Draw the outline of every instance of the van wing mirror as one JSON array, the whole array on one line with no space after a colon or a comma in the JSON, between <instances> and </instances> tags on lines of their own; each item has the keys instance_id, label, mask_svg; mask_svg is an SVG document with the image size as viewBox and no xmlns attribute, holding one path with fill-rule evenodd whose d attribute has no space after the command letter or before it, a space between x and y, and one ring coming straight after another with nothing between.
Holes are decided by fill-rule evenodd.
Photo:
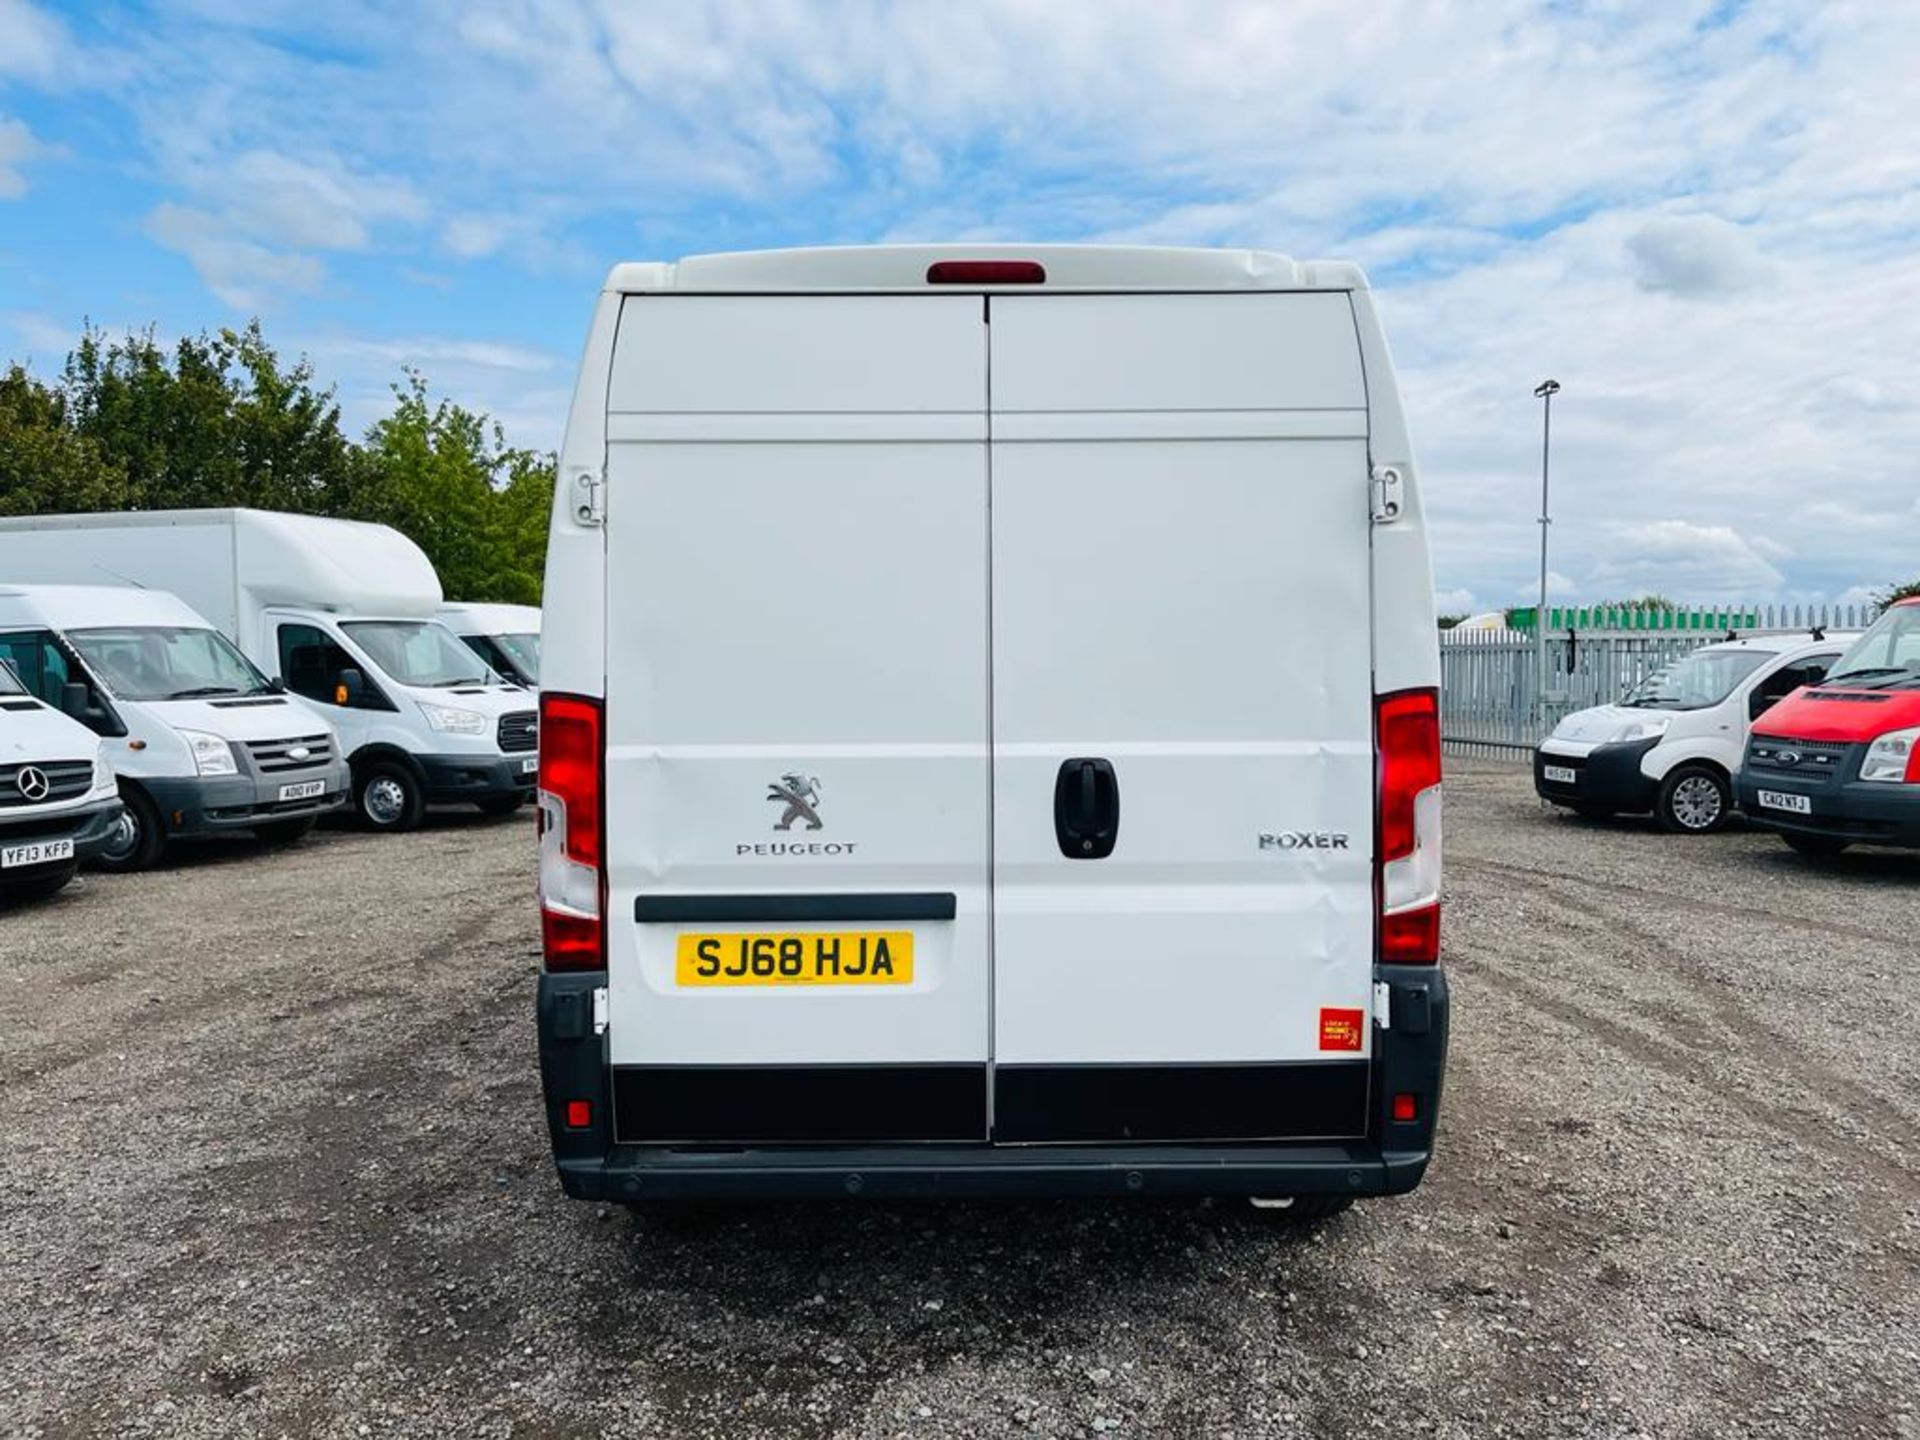
<instances>
[{"instance_id":1,"label":"van wing mirror","mask_svg":"<svg viewBox=\"0 0 1920 1440\"><path fill-rule=\"evenodd\" d=\"M334 704L347 707L356 707L362 704L366 693L366 687L363 675L357 668L347 667L337 673L333 693Z\"/></svg>"},{"instance_id":2,"label":"van wing mirror","mask_svg":"<svg viewBox=\"0 0 1920 1440\"><path fill-rule=\"evenodd\" d=\"M61 709L68 717L84 722L91 708L89 689L83 682L68 682L63 685L61 695Z\"/></svg>"}]
</instances>

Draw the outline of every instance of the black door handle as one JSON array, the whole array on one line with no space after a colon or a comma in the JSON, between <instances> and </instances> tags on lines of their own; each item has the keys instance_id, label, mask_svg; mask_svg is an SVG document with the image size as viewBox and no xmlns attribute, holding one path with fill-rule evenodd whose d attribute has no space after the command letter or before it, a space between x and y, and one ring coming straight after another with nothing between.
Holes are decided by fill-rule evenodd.
<instances>
[{"instance_id":1,"label":"black door handle","mask_svg":"<svg viewBox=\"0 0 1920 1440\"><path fill-rule=\"evenodd\" d=\"M1086 757L1064 760L1057 775L1054 802L1057 840L1063 855L1073 859L1100 859L1110 855L1116 842L1119 817L1119 796L1116 776L1111 761Z\"/></svg>"}]
</instances>

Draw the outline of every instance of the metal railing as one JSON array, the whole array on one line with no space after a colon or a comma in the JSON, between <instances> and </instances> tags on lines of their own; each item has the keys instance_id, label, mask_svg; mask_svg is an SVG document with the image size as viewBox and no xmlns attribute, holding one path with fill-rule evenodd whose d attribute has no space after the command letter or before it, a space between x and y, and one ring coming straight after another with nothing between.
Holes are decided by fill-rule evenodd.
<instances>
[{"instance_id":1,"label":"metal railing","mask_svg":"<svg viewBox=\"0 0 1920 1440\"><path fill-rule=\"evenodd\" d=\"M1742 606L1709 613L1718 624L1676 631L1647 628L1574 629L1548 633L1545 697L1538 695L1535 637L1526 631L1447 631L1440 634L1442 739L1453 752L1518 758L1530 753L1542 735L1573 711L1615 701L1657 669L1731 632L1740 636L1821 631L1836 634L1865 628L1878 614L1875 606ZM1620 615L1586 611L1593 618L1619 622Z\"/></svg>"}]
</instances>

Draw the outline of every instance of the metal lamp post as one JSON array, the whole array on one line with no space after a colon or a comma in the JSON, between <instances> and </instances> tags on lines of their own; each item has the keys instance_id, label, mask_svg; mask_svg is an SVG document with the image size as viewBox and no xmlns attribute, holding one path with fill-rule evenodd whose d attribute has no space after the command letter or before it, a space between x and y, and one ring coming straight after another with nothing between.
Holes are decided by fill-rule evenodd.
<instances>
[{"instance_id":1,"label":"metal lamp post","mask_svg":"<svg viewBox=\"0 0 1920 1440\"><path fill-rule=\"evenodd\" d=\"M1546 634L1548 619L1548 536L1551 523L1549 501L1549 467L1551 408L1552 397L1562 389L1558 381L1548 378L1535 388L1532 394L1543 401L1543 425L1541 481L1539 601L1536 617L1536 728L1543 731L1547 714L1547 659Z\"/></svg>"}]
</instances>

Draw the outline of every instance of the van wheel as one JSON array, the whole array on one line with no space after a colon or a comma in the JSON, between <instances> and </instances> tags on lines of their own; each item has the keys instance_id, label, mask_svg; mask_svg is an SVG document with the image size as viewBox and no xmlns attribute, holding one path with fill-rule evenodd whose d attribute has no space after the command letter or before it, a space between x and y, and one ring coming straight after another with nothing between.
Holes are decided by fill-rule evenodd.
<instances>
[{"instance_id":1,"label":"van wheel","mask_svg":"<svg viewBox=\"0 0 1920 1440\"><path fill-rule=\"evenodd\" d=\"M1732 797L1727 781L1715 770L1699 765L1682 765L1671 772L1661 785L1656 808L1657 819L1670 833L1705 834L1717 831L1726 825L1732 810Z\"/></svg>"},{"instance_id":2,"label":"van wheel","mask_svg":"<svg viewBox=\"0 0 1920 1440\"><path fill-rule=\"evenodd\" d=\"M476 802L477 807L482 814L490 816L503 816L511 814L520 809L527 797L517 792L511 795L492 797Z\"/></svg>"},{"instance_id":3,"label":"van wheel","mask_svg":"<svg viewBox=\"0 0 1920 1440\"><path fill-rule=\"evenodd\" d=\"M1835 837L1783 830L1782 837L1786 843L1799 854L1816 858L1828 858L1839 855L1848 848L1850 842Z\"/></svg>"},{"instance_id":4,"label":"van wheel","mask_svg":"<svg viewBox=\"0 0 1920 1440\"><path fill-rule=\"evenodd\" d=\"M365 828L376 831L395 832L410 831L418 826L424 814L424 799L421 786L410 770L398 762L382 760L368 764L355 778L354 798L358 817Z\"/></svg>"},{"instance_id":5,"label":"van wheel","mask_svg":"<svg viewBox=\"0 0 1920 1440\"><path fill-rule=\"evenodd\" d=\"M266 823L253 827L253 835L263 845L275 848L296 843L308 835L315 828L317 817L309 815L295 819Z\"/></svg>"},{"instance_id":6,"label":"van wheel","mask_svg":"<svg viewBox=\"0 0 1920 1440\"><path fill-rule=\"evenodd\" d=\"M46 899L63 889L77 874L77 865L67 865L55 871L27 879L8 882L4 887L0 887L0 896L12 903L32 902Z\"/></svg>"},{"instance_id":7,"label":"van wheel","mask_svg":"<svg viewBox=\"0 0 1920 1440\"><path fill-rule=\"evenodd\" d=\"M137 789L128 788L122 790L123 811L120 819L92 863L99 869L111 873L129 873L148 869L158 861L164 848L165 837L159 813L147 796Z\"/></svg>"},{"instance_id":8,"label":"van wheel","mask_svg":"<svg viewBox=\"0 0 1920 1440\"><path fill-rule=\"evenodd\" d=\"M1349 1209L1353 1203L1352 1195L1327 1193L1294 1196L1284 1202L1257 1197L1252 1200L1253 1205L1264 1215L1286 1224L1309 1224L1329 1219Z\"/></svg>"}]
</instances>

